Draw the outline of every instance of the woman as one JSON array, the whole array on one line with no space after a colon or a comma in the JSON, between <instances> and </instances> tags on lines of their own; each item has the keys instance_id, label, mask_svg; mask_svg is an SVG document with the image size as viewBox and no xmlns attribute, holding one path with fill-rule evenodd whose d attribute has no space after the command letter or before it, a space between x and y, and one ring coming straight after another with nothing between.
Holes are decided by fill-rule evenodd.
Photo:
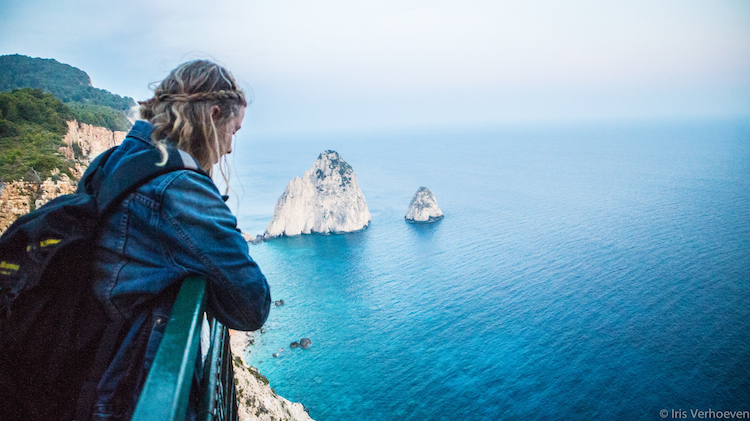
<instances>
[{"instance_id":1,"label":"woman","mask_svg":"<svg viewBox=\"0 0 750 421\"><path fill-rule=\"evenodd\" d=\"M95 293L112 317L125 320L126 331L112 362L98 385L93 418L111 420L130 419L163 333L180 281L191 274L207 277L207 311L230 329L253 330L261 327L268 315L271 300L268 284L254 261L249 257L247 244L236 227L236 222L211 178L191 170L179 170L157 177L130 194L103 222L95 256ZM233 135L240 129L247 103L243 93L230 73L223 67L211 62L198 60L185 63L176 68L157 87L153 98L140 104L143 121L137 121L121 146L111 155L103 168L105 176L111 174L127 157L150 148L158 148L166 160L167 146L172 145L189 154L206 173L211 174L213 166L231 152ZM219 167L225 179L223 162Z\"/></svg>"}]
</instances>

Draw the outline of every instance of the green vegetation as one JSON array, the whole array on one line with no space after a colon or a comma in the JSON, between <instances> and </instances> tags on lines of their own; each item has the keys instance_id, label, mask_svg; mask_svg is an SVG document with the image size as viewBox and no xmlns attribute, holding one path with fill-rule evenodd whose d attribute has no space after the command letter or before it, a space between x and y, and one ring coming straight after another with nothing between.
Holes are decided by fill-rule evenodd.
<instances>
[{"instance_id":1,"label":"green vegetation","mask_svg":"<svg viewBox=\"0 0 750 421\"><path fill-rule=\"evenodd\" d=\"M269 380L264 376L257 371L258 370L251 367L250 366L249 372L255 377L264 384L269 386Z\"/></svg>"},{"instance_id":2,"label":"green vegetation","mask_svg":"<svg viewBox=\"0 0 750 421\"><path fill-rule=\"evenodd\" d=\"M74 114L79 122L107 128L114 131L128 131L132 125L123 112L119 112L105 106L76 103L74 102L67 104Z\"/></svg>"},{"instance_id":3,"label":"green vegetation","mask_svg":"<svg viewBox=\"0 0 750 421\"><path fill-rule=\"evenodd\" d=\"M74 67L60 63L52 59L40 59L16 54L0 56L0 90L5 91L27 87L34 87L51 93L57 97L68 102L81 99L72 99L76 93L85 92L87 87L91 87L90 79L86 73Z\"/></svg>"},{"instance_id":4,"label":"green vegetation","mask_svg":"<svg viewBox=\"0 0 750 421\"><path fill-rule=\"evenodd\" d=\"M131 125L124 113L137 104L132 98L119 96L102 89L94 88L87 74L79 69L52 59L33 58L16 54L0 56L0 91L10 91L15 89L28 88L40 89L53 95L69 105L73 111L74 118L81 122L108 128L112 130L127 131Z\"/></svg>"},{"instance_id":5,"label":"green vegetation","mask_svg":"<svg viewBox=\"0 0 750 421\"><path fill-rule=\"evenodd\" d=\"M66 121L74 119L73 112L67 106L50 94L37 89L26 88L9 92L0 92L0 182L6 182L22 178L28 181L38 181L45 178L56 168L72 177L68 169L73 163L60 154L58 149L65 144L62 140L68 129Z\"/></svg>"},{"instance_id":6,"label":"green vegetation","mask_svg":"<svg viewBox=\"0 0 750 421\"><path fill-rule=\"evenodd\" d=\"M76 120L80 122L119 131L127 131L132 126L125 113L136 103L132 98L119 96L102 89L93 88L88 75L79 69L52 59L33 58L17 54L0 56L0 183L20 179L35 181L48 177L55 168L72 177L68 168L73 166L74 162L59 154L59 148L65 144L61 141L69 129L65 121ZM78 144L73 144L75 159L83 159L83 154Z\"/></svg>"}]
</instances>

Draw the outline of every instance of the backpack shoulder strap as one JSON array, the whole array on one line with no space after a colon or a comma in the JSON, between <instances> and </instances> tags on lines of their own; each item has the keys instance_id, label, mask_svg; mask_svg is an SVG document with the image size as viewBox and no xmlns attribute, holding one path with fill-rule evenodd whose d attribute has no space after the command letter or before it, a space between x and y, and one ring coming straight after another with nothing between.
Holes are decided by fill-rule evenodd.
<instances>
[{"instance_id":1,"label":"backpack shoulder strap","mask_svg":"<svg viewBox=\"0 0 750 421\"><path fill-rule=\"evenodd\" d=\"M95 174L91 184L96 193L98 213L104 215L110 207L121 200L138 187L159 176L173 171L187 169L195 171L207 177L208 176L188 153L173 147L168 147L168 159L164 165L160 165L162 157L158 149L153 148L145 150L129 156L121 163L113 173L101 180L97 180Z\"/></svg>"},{"instance_id":2,"label":"backpack shoulder strap","mask_svg":"<svg viewBox=\"0 0 750 421\"><path fill-rule=\"evenodd\" d=\"M86 377L81 387L76 404L75 412L76 420L88 420L91 416L96 398L96 394L99 381L105 373L114 355L124 330L125 322L122 318L110 322L103 334L100 343Z\"/></svg>"}]
</instances>

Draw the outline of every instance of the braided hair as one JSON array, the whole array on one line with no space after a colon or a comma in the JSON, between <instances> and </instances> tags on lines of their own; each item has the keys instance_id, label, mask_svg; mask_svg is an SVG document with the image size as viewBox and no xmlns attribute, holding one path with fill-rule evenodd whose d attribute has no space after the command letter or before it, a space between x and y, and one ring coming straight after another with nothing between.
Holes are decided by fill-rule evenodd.
<instances>
[{"instance_id":1,"label":"braided hair","mask_svg":"<svg viewBox=\"0 0 750 421\"><path fill-rule=\"evenodd\" d=\"M178 66L155 88L154 97L148 100L139 102L141 118L148 120L153 126L152 141L162 152L163 157L166 163L166 144L170 143L192 155L206 172L210 174L214 164L220 163L220 169L224 175L223 165L220 161L225 154L219 141L219 132L232 117L236 116L240 109L248 105L243 92L230 72L218 64L204 60L194 60ZM221 117L215 122L211 114L211 109L214 105L219 107Z\"/></svg>"}]
</instances>

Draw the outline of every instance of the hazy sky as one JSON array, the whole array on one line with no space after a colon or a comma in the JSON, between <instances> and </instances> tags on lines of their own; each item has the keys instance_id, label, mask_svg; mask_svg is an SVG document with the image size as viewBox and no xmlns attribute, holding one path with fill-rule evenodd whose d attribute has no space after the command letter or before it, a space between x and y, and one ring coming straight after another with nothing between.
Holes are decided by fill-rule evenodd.
<instances>
[{"instance_id":1,"label":"hazy sky","mask_svg":"<svg viewBox=\"0 0 750 421\"><path fill-rule=\"evenodd\" d=\"M162 78L180 62L194 58L212 58L227 66L255 96L244 123L260 131L339 129L462 124L502 124L519 122L682 117L750 116L750 0L691 0L565 1L559 0L491 1L475 0L321 1L197 0L174 1L0 0L0 54L18 54L55 59L87 71L95 86L140 100L150 97L149 84Z\"/></svg>"}]
</instances>

